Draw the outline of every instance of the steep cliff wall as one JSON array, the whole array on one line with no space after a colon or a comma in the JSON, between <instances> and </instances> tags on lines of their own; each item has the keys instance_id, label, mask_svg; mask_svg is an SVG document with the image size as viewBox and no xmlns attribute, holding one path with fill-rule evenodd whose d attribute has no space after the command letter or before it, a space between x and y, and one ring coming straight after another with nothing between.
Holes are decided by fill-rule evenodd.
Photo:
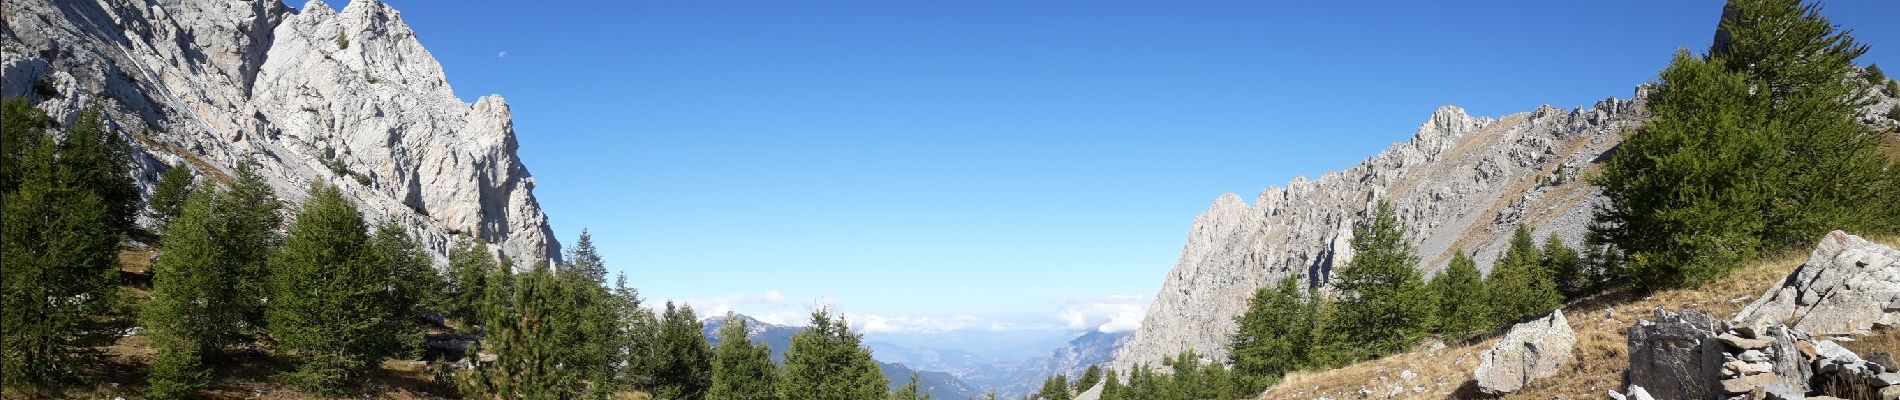
<instances>
[{"instance_id":1,"label":"steep cliff wall","mask_svg":"<svg viewBox=\"0 0 1900 400\"><path fill-rule=\"evenodd\" d=\"M3 8L6 24L0 34L0 95L29 97L61 122L70 122L85 106L102 105L113 126L129 136L137 149L139 182L149 190L158 173L169 166L187 165L216 179L227 178L239 164L252 164L291 205L301 203L304 189L315 182L337 185L373 219L391 219L409 228L439 259L458 235L478 235L524 267L557 256L559 246L533 194L534 180L519 158L509 107L499 96L487 96L470 105L454 96L441 67L395 10L377 0L356 0L339 12L316 0L296 12L277 0L7 0Z\"/></svg>"}]
</instances>

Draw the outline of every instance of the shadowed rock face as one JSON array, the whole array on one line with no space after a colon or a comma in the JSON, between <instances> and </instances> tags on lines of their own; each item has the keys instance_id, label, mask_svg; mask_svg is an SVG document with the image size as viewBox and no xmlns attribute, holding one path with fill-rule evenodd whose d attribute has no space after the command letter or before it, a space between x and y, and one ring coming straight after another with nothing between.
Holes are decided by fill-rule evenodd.
<instances>
[{"instance_id":1,"label":"shadowed rock face","mask_svg":"<svg viewBox=\"0 0 1900 400\"><path fill-rule=\"evenodd\" d=\"M0 40L5 77L0 92L8 96L32 95L34 81L46 80L60 91L56 97L39 96L37 106L67 123L84 107L101 103L113 127L133 136L139 184L149 190L165 166L189 165L203 176L228 177L239 164L251 164L293 208L311 183L335 184L372 219L389 219L404 226L441 260L456 235L477 235L524 268L558 255L559 246L532 192L535 182L520 160L508 105L497 95L466 104L454 95L442 70L395 9L374 0L356 0L339 12L316 0L295 12L276 0L10 0L3 3L9 26Z\"/></svg>"}]
</instances>

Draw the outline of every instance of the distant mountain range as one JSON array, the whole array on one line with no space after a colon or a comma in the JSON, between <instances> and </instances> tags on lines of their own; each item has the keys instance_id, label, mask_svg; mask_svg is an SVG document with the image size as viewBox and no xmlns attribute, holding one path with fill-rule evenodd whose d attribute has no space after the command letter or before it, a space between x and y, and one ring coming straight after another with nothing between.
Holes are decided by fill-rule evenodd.
<instances>
[{"instance_id":1,"label":"distant mountain range","mask_svg":"<svg viewBox=\"0 0 1900 400\"><path fill-rule=\"evenodd\" d=\"M975 399L983 397L985 390L971 386L954 375L945 372L916 370L904 364L879 359L878 363L882 372L889 381L891 389L899 388L909 383L909 377L913 371L917 371L921 389L935 399ZM746 321L748 340L768 346L774 363L783 363L785 352L789 349L792 337L805 328L766 323L744 315L734 316ZM726 325L726 317L721 316L704 319L701 332L714 346L719 342L718 331Z\"/></svg>"}]
</instances>

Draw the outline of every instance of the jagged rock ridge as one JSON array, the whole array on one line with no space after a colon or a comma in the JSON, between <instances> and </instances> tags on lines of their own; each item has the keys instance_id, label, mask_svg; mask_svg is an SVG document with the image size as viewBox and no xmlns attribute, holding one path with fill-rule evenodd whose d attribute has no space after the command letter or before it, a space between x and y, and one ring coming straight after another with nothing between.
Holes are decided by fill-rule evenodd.
<instances>
[{"instance_id":1,"label":"jagged rock ridge","mask_svg":"<svg viewBox=\"0 0 1900 400\"><path fill-rule=\"evenodd\" d=\"M1325 288L1333 271L1351 260L1351 228L1369 207L1379 201L1391 202L1421 253L1420 269L1429 273L1442 269L1456 251L1471 251L1486 271L1518 223L1529 225L1540 239L1553 233L1572 246L1580 243L1600 194L1580 179L1620 141L1619 132L1647 115L1640 101L1608 98L1591 107L1563 110L1548 106L1495 119L1471 116L1456 106L1438 108L1409 141L1398 143L1357 165L1313 179L1296 178L1286 186L1264 189L1251 205L1233 193L1223 194L1194 221L1176 265L1167 275L1140 327L1111 363L1121 371L1138 362L1153 363L1188 348L1212 360L1225 360L1228 339L1253 290L1289 275L1302 277L1310 287Z\"/></svg>"},{"instance_id":2,"label":"jagged rock ridge","mask_svg":"<svg viewBox=\"0 0 1900 400\"><path fill-rule=\"evenodd\" d=\"M373 219L389 219L406 226L440 259L458 235L478 235L523 267L558 256L559 246L533 194L534 180L520 160L508 105L496 95L468 104L455 97L440 66L395 9L375 0L355 0L340 12L317 0L294 12L278 0L9 0L3 5L7 23L0 35L0 66L4 66L4 96L35 96L37 106L67 124L85 107L101 103L112 126L133 137L139 183L148 190L166 166L187 165L216 179L226 179L238 164L253 164L287 202L301 204L304 189L313 183L335 184ZM36 82L47 81L56 93L37 93Z\"/></svg>"}]
</instances>

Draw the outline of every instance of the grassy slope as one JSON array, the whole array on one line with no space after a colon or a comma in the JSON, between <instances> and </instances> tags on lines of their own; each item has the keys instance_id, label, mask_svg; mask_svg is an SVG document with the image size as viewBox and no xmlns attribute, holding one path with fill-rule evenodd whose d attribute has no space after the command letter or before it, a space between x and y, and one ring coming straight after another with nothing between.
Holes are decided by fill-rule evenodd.
<instances>
[{"instance_id":1,"label":"grassy slope","mask_svg":"<svg viewBox=\"0 0 1900 400\"><path fill-rule=\"evenodd\" d=\"M1728 318L1794 271L1807 257L1806 251L1768 257L1745 266L1723 280L1699 287L1668 290L1639 297L1624 291L1613 291L1567 304L1564 311L1578 338L1573 359L1559 375L1534 381L1525 389L1505 399L1604 399L1607 391L1618 388L1628 364L1626 331L1635 321L1650 317L1655 308L1693 308L1720 318ZM1496 334L1470 345L1456 345L1437 350L1423 349L1331 370L1293 374L1260 397L1266 399L1331 397L1337 399L1380 398L1419 399L1449 399L1471 380L1480 353L1496 343ZM1900 349L1900 330L1890 330L1877 336L1843 344L1861 353L1871 349ZM1900 236L1875 240L1889 245L1900 246ZM1406 370L1415 375L1410 380L1402 379Z\"/></svg>"}]
</instances>

